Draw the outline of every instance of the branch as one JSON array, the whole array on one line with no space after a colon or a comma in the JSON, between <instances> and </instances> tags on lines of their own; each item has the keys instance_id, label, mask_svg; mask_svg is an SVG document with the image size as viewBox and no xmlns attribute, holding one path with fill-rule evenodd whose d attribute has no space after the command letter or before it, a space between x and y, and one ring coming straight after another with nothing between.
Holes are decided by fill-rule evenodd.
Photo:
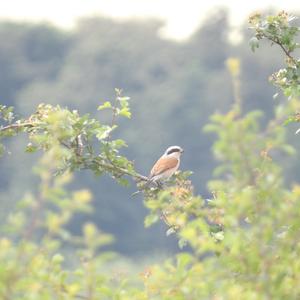
<instances>
[{"instance_id":1,"label":"branch","mask_svg":"<svg viewBox=\"0 0 300 300\"><path fill-rule=\"evenodd\" d=\"M33 127L37 124L35 123L29 122L26 122L22 123L16 123L1 127L0 128L0 132L3 132L7 130L14 129L19 129L28 127L31 128L29 127Z\"/></svg>"},{"instance_id":2,"label":"branch","mask_svg":"<svg viewBox=\"0 0 300 300\"><path fill-rule=\"evenodd\" d=\"M291 61L295 64L296 64L296 60L284 46L283 46L281 42L276 39L273 38L266 35L265 36L265 37L274 43L280 46L280 47L284 52L288 58L290 58Z\"/></svg>"},{"instance_id":3,"label":"branch","mask_svg":"<svg viewBox=\"0 0 300 300\"><path fill-rule=\"evenodd\" d=\"M120 173L120 176L126 175L131 177L137 181L147 181L148 177L142 175L135 172L128 171L128 170L118 166L114 164L112 160L108 157L109 163L102 161L100 156L92 158L92 162L96 164L103 169L113 173ZM83 151L84 143L83 145L82 134L79 134L76 138L76 146L74 150L77 157L78 158L83 160L83 165L89 170L91 166L89 162L85 159ZM21 123L14 123L0 128L0 132L4 132L12 129L17 130L25 128L31 128L35 127L39 123L35 122L25 122ZM73 147L65 141L59 141L61 145L71 150ZM112 122L114 122L114 115Z\"/></svg>"},{"instance_id":4,"label":"branch","mask_svg":"<svg viewBox=\"0 0 300 300\"><path fill-rule=\"evenodd\" d=\"M127 175L139 181L147 181L148 179L148 177L135 172L133 173L125 169L115 165L112 163L108 163L102 162L98 160L96 158L92 160L101 167L108 170L120 172L123 175ZM86 163L86 167L89 168L89 165L87 164Z\"/></svg>"},{"instance_id":5,"label":"branch","mask_svg":"<svg viewBox=\"0 0 300 300\"><path fill-rule=\"evenodd\" d=\"M119 167L115 165L110 161L110 163L100 162L97 158L93 158L93 162L97 164L101 167L108 170L112 171L116 171L124 175L128 175L136 180L143 181L147 181L148 179L147 177L137 173L133 173L123 168ZM2 127L0 127L0 132L3 132L11 129L15 129L30 128L34 127L37 123L29 122L25 122L23 123L16 123L12 124ZM82 151L83 145L81 134L77 137L77 138L78 147L77 147L75 148L77 156L83 159L84 159ZM69 149L71 149L71 146L69 145L64 141L60 141L61 145L68 148ZM90 167L88 163L84 162L86 169ZM78 148L79 146L80 150L78 152Z\"/></svg>"}]
</instances>

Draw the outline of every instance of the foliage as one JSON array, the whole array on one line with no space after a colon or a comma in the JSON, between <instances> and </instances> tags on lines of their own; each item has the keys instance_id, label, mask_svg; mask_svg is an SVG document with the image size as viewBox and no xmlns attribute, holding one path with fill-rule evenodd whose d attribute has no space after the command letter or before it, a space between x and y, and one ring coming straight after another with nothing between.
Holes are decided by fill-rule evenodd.
<instances>
[{"instance_id":1,"label":"foliage","mask_svg":"<svg viewBox=\"0 0 300 300\"><path fill-rule=\"evenodd\" d=\"M291 24L296 18L283 11L274 16L268 16L264 18L259 14L255 14L250 17L249 20L251 27L254 31L255 35L250 41L251 48L254 52L259 46L259 40L265 39L279 46L286 56L286 67L271 75L270 80L284 92L285 96L290 98L300 96L300 60L292 55L300 48L300 44L296 39L300 30L300 27Z\"/></svg>"},{"instance_id":2,"label":"foliage","mask_svg":"<svg viewBox=\"0 0 300 300\"><path fill-rule=\"evenodd\" d=\"M118 89L114 103L106 102L98 108L112 110L111 124L103 124L88 116L80 117L79 113L58 106L40 105L35 113L26 119L16 120L11 108L1 106L1 115L4 123L0 129L2 139L24 132L28 134L30 141L27 151L43 150L45 153L36 169L41 179L41 185L36 196L28 195L20 203L17 212L9 215L4 237L0 241L0 292L3 299L43 299L194 299L299 299L300 237L300 185L286 186L283 179L282 168L277 162L278 155L294 154L295 150L285 140L285 127L281 125L288 115L300 107L296 98L275 108L274 118L264 127L259 121L263 113L256 111L243 113L239 87L240 61L232 57L226 63L233 80L235 100L231 110L226 113L215 113L204 130L218 135L212 150L220 163L215 172L216 179L207 183L212 196L209 200L195 195L189 172L180 172L163 189L142 184L147 179L135 171L132 163L119 153L119 149L126 144L121 140L112 139L112 131L116 128L115 121L118 116L130 117L128 98L122 97ZM97 174L108 173L118 181L127 175L137 181L137 187L144 196L144 203L149 212L144 225L149 226L161 220L167 227L166 235L176 234L181 251L163 264L149 267L137 278L115 280L111 274L103 272L103 263L113 255L104 251L103 246L112 241L112 237L101 232L91 223L84 224L81 237L74 236L66 229L66 225L74 214L80 211L91 212L91 195L86 189L68 194L63 187L70 179L70 171L86 168ZM294 38L287 24L282 24L279 18L286 18L285 14L266 20L281 26ZM280 42L281 31L274 30L273 39ZM286 88L297 91L294 81L288 81ZM284 47L293 45L293 41L289 41Z\"/></svg>"},{"instance_id":3,"label":"foliage","mask_svg":"<svg viewBox=\"0 0 300 300\"><path fill-rule=\"evenodd\" d=\"M241 113L240 100L237 98L232 110L225 114L216 114L212 116L211 123L205 127L205 131L214 132L219 136L213 147L215 155L222 163L215 171L219 179L207 183L214 198L206 201L194 195L188 182L182 181L174 187L159 193L158 200L146 199L146 206L153 212L160 212L169 228L166 234L175 233L179 236L179 246L188 245L192 251L180 253L174 260L169 261L162 267L154 266L151 275L146 284L146 289L150 299L294 299L299 298L300 290L295 288L299 279L298 269L299 264L296 258L299 254L299 196L297 184L291 191L284 187L281 168L275 161L279 153L294 153L293 148L285 142L285 128L281 125L286 115L300 105L292 101L285 107L277 108L275 117L263 130L259 125L260 112ZM234 80L237 80L238 69L238 61L231 59L228 64ZM156 221L152 213L146 224Z\"/></svg>"},{"instance_id":4,"label":"foliage","mask_svg":"<svg viewBox=\"0 0 300 300\"><path fill-rule=\"evenodd\" d=\"M5 43L0 44L0 100L8 106L14 106L17 117L27 119L41 102L80 112L80 117L88 113L91 117L110 127L111 116L109 110L97 111L99 104L114 98L114 87L122 87L131 98L132 119L120 118L118 122L119 127L113 131L115 139L124 139L128 146L119 150L122 155L135 162L135 169L142 174L148 174L152 164L168 145L181 144L187 153L182 159L182 169L194 171L191 177L195 191L207 198L211 196L205 184L211 177L216 164L210 149L213 142L213 135L200 134L199 130L204 126L215 111L224 112L230 110L232 99L232 87L224 61L229 56L238 54L241 59L241 74L244 83L241 87L243 111L264 110L263 123L273 117L273 102L268 100L274 92L273 87L265 82L266 77L281 64L280 56L262 47L256 57L249 51L247 43L231 44L227 38L231 30L228 21L228 14L224 11L214 10L190 38L179 42L161 38L163 24L152 20L126 20L119 22L102 17L96 17L80 20L74 30L68 31L45 24L16 23L0 22L0 37ZM148 231L141 226L147 210L143 207L141 193L133 201L129 196L136 191L134 184L129 189L115 185L115 180L103 175L100 180L87 170L75 173L72 186L89 188L95 196L94 213L90 218L99 226L116 237L116 242L111 246L114 250L131 257L144 253L149 256L154 252L177 252L175 237L165 239L163 226L154 226ZM5 139L6 153L12 153L0 161L0 221L11 210L24 191L34 189L37 179L27 171L32 168L40 152L30 155L23 152L28 142L27 135L22 133L18 139ZM292 180L299 177L299 160L293 157L286 160L288 167L285 171L285 176ZM79 215L69 225L72 232L76 232L85 218ZM298 148L297 141L291 132L292 143ZM242 34L246 40L249 31ZM188 155L195 152L199 155Z\"/></svg>"},{"instance_id":5,"label":"foliage","mask_svg":"<svg viewBox=\"0 0 300 300\"><path fill-rule=\"evenodd\" d=\"M129 97L123 97L120 90L116 89L116 97L113 105L108 101L98 107L98 110L108 109L112 110L112 119L110 124L100 124L97 120L90 118L88 114L81 117L76 110L71 111L67 109L56 106L41 104L38 106L36 112L27 119L14 120L14 116L11 107L0 106L3 120L9 123L0 127L0 138L3 138L15 135L20 132L27 132L30 141L27 146L26 151L33 152L40 150L51 152L63 145L63 149L57 153L56 161L60 163L57 167L57 172L73 171L77 169L90 169L97 175L101 175L106 172L123 184L127 184L121 177L126 174L143 180L143 177L135 173L132 163L127 160L124 156L119 155L119 149L126 146L125 142L120 139L111 140L111 132L117 128L115 121L118 116L124 116L130 119L130 113L128 105ZM97 148L92 146L96 140L98 143Z\"/></svg>"},{"instance_id":6,"label":"foliage","mask_svg":"<svg viewBox=\"0 0 300 300\"><path fill-rule=\"evenodd\" d=\"M75 191L70 194L66 192L64 186L71 181L72 173L75 169L88 168L98 175L106 172L112 175L120 184L124 183L120 176L129 174L136 179L138 175L133 171L132 164L118 154L119 148L126 144L121 140L114 140L111 136L112 130L116 128L115 119L122 114L129 118L128 97L121 97L121 90L116 90L117 95L114 104L105 104L98 109L108 108L112 110L112 120L110 125L103 125L87 116L80 117L77 111L72 111L55 106L41 104L35 113L25 120L16 120L10 107L1 106L2 120L7 123L0 128L2 139L15 135L20 132L26 132L31 140L25 151L31 152L41 150L45 152L35 169L41 180L40 186L36 194L27 194L18 204L17 211L9 214L7 220L0 243L1 247L0 264L0 295L1 299L41 299L119 299L122 294L122 299L127 299L127 294L135 291L134 286L126 288L126 278L110 272L106 273L106 262L116 258L114 254L101 249L114 240L111 236L98 230L96 226L90 222L83 225L81 236L75 236L67 230L67 225L75 214L82 212L87 213L92 212L91 195L88 190ZM93 148L93 138L97 139L99 144ZM99 148L101 152L97 155L93 150Z\"/></svg>"},{"instance_id":7,"label":"foliage","mask_svg":"<svg viewBox=\"0 0 300 300\"><path fill-rule=\"evenodd\" d=\"M36 194L27 194L19 203L16 211L9 214L7 223L0 240L1 249L0 260L0 295L1 299L54 299L119 299L121 294L125 300L128 292L124 290L126 279L111 272L109 276L105 270L105 264L115 258L115 254L100 249L113 241L112 237L98 230L94 224L90 223L84 224L81 236L73 236L65 227L75 213L82 212L92 212L91 195L87 190L74 191L70 194L65 191L64 186L70 182L72 176L68 172L53 178L53 172L57 158L61 149L53 148L41 160L36 170L41 179L41 184ZM114 288L117 283L120 288Z\"/></svg>"}]
</instances>

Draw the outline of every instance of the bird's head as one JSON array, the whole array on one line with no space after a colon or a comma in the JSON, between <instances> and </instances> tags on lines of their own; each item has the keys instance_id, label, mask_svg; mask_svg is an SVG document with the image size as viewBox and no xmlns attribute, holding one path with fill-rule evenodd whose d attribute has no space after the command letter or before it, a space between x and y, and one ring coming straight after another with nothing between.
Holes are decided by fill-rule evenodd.
<instances>
[{"instance_id":1,"label":"bird's head","mask_svg":"<svg viewBox=\"0 0 300 300\"><path fill-rule=\"evenodd\" d=\"M172 146L168 148L167 149L164 154L166 156L171 156L179 158L180 156L184 151L181 147L177 146Z\"/></svg>"}]
</instances>

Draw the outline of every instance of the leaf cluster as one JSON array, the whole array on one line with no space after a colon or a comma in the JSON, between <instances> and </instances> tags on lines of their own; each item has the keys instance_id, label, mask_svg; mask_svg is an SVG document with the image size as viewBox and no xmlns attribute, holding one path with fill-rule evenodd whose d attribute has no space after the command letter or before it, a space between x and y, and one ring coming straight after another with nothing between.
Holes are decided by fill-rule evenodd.
<instances>
[{"instance_id":1,"label":"leaf cluster","mask_svg":"<svg viewBox=\"0 0 300 300\"><path fill-rule=\"evenodd\" d=\"M286 67L283 68L271 75L270 79L274 84L280 88L287 97L298 97L300 94L299 84L300 86L300 63L299 59L293 56L295 50L299 49L300 45L297 40L300 29L299 27L292 24L296 18L283 11L276 15L264 17L259 14L252 15L249 19L250 27L254 32L254 36L249 41L252 51L259 47L259 42L264 39L280 47L286 57Z\"/></svg>"}]
</instances>

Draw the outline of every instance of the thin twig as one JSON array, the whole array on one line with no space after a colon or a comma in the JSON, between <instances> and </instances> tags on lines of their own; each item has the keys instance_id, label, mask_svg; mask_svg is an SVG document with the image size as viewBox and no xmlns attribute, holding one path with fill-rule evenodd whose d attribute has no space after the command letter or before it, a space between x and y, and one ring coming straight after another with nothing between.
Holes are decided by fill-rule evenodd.
<instances>
[{"instance_id":1,"label":"thin twig","mask_svg":"<svg viewBox=\"0 0 300 300\"><path fill-rule=\"evenodd\" d=\"M116 90L116 96L114 100L114 102L112 108L112 116L111 123L110 127L113 128L114 124L115 125L117 113L117 104L118 98L121 94L121 90ZM108 143L111 139L111 131L110 131L107 137L107 138Z\"/></svg>"},{"instance_id":2,"label":"thin twig","mask_svg":"<svg viewBox=\"0 0 300 300\"><path fill-rule=\"evenodd\" d=\"M288 58L290 58L291 61L295 64L296 64L296 60L290 53L282 44L281 42L276 39L270 37L266 35L265 35L267 39L268 39L274 43L280 46L280 47L284 52Z\"/></svg>"},{"instance_id":3,"label":"thin twig","mask_svg":"<svg viewBox=\"0 0 300 300\"><path fill-rule=\"evenodd\" d=\"M135 172L133 173L125 169L115 165L111 163L108 163L94 159L93 162L106 169L113 170L111 171L116 171L122 174L123 175L127 175L132 177L140 181L147 181L148 179L149 178L145 176L137 173ZM89 164L85 165L89 168Z\"/></svg>"},{"instance_id":4,"label":"thin twig","mask_svg":"<svg viewBox=\"0 0 300 300\"><path fill-rule=\"evenodd\" d=\"M37 124L30 122L26 122L22 123L16 123L1 127L0 128L0 132L1 132L12 129L19 129L25 127L33 127Z\"/></svg>"},{"instance_id":5,"label":"thin twig","mask_svg":"<svg viewBox=\"0 0 300 300\"><path fill-rule=\"evenodd\" d=\"M116 114L117 108L117 102L119 95L120 97L121 91L116 89L116 96L114 100L114 102L112 108L112 117L110 127L112 129L115 124L116 120L117 112ZM109 153L105 150L106 156L110 163L113 165L113 161L112 161ZM111 129L110 133L109 131L106 141L107 146L111 140Z\"/></svg>"}]
</instances>

